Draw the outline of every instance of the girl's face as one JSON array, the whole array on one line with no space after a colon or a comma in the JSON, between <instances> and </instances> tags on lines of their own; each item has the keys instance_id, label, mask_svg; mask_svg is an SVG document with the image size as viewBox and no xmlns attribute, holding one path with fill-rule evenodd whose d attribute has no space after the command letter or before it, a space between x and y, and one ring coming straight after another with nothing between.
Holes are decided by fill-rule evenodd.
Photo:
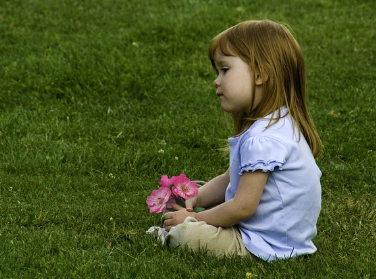
<instances>
[{"instance_id":1,"label":"girl's face","mask_svg":"<svg viewBox=\"0 0 376 279\"><path fill-rule=\"evenodd\" d=\"M224 55L217 49L214 55L214 61L218 74L217 78L213 82L215 87L217 88L216 93L221 102L221 106L223 110L229 113L249 112L251 109L257 106L261 98L261 94L258 89L254 90L254 75L248 65L240 58L236 56L228 56ZM254 98L254 103L252 108L252 98Z\"/></svg>"}]
</instances>

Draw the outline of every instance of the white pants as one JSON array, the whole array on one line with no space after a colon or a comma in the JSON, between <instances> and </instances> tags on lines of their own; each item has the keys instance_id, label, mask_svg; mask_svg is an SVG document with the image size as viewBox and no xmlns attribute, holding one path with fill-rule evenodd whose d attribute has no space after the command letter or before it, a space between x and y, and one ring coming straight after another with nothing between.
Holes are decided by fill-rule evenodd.
<instances>
[{"instance_id":1,"label":"white pants","mask_svg":"<svg viewBox=\"0 0 376 279\"><path fill-rule=\"evenodd\" d=\"M237 255L252 258L251 254L245 247L241 237L240 233L236 227L232 227L226 228L209 225L205 222L198 222L194 217L187 217L183 223L172 228L166 237L166 242L171 246L186 246L195 252L202 251L206 251L210 254L218 256L228 255L226 256Z\"/></svg>"}]
</instances>

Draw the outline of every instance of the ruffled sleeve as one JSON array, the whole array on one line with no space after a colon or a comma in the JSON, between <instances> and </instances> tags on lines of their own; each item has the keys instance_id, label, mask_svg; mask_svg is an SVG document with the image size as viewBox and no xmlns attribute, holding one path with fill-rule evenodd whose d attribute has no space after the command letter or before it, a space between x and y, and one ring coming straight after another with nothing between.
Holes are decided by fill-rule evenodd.
<instances>
[{"instance_id":1,"label":"ruffled sleeve","mask_svg":"<svg viewBox=\"0 0 376 279\"><path fill-rule=\"evenodd\" d=\"M246 171L251 171L262 170L263 172L272 171L277 167L282 171L283 165L286 161L288 155L288 151L284 144L277 140L273 138L269 137L265 137L251 136L242 143L240 147L240 166L239 175Z\"/></svg>"}]
</instances>

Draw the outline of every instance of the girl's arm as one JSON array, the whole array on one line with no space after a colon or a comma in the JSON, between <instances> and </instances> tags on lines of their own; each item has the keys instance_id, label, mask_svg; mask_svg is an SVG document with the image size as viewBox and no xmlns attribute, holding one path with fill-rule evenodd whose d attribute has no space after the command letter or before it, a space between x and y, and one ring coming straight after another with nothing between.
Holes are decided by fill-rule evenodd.
<instances>
[{"instance_id":1,"label":"girl's arm","mask_svg":"<svg viewBox=\"0 0 376 279\"><path fill-rule=\"evenodd\" d=\"M226 172L212 179L208 182L198 189L197 195L193 197L186 201L186 210L191 211L196 207L202 207L206 208L214 206L224 202L225 200L225 192L230 181L229 176L229 171L227 170Z\"/></svg>"},{"instance_id":2,"label":"girl's arm","mask_svg":"<svg viewBox=\"0 0 376 279\"><path fill-rule=\"evenodd\" d=\"M187 210L183 209L170 213L166 213L164 217L165 218L164 227L168 230L184 221L186 217L191 216L200 221L204 221L208 224L223 227L228 227L237 224L253 215L258 205L268 177L268 172L257 171L255 172L246 172L242 174L237 191L234 198L208 210L196 213L194 212L188 212Z\"/></svg>"}]
</instances>

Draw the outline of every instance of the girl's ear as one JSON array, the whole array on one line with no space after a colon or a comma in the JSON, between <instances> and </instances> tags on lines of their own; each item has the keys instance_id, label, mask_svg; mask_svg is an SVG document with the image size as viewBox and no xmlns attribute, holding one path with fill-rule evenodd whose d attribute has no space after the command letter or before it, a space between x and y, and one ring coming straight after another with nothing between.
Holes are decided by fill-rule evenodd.
<instances>
[{"instance_id":1,"label":"girl's ear","mask_svg":"<svg viewBox=\"0 0 376 279\"><path fill-rule=\"evenodd\" d=\"M255 85L262 85L263 83L267 81L268 77L268 76L265 72L262 77L261 74L258 72L256 72L255 83Z\"/></svg>"}]
</instances>

